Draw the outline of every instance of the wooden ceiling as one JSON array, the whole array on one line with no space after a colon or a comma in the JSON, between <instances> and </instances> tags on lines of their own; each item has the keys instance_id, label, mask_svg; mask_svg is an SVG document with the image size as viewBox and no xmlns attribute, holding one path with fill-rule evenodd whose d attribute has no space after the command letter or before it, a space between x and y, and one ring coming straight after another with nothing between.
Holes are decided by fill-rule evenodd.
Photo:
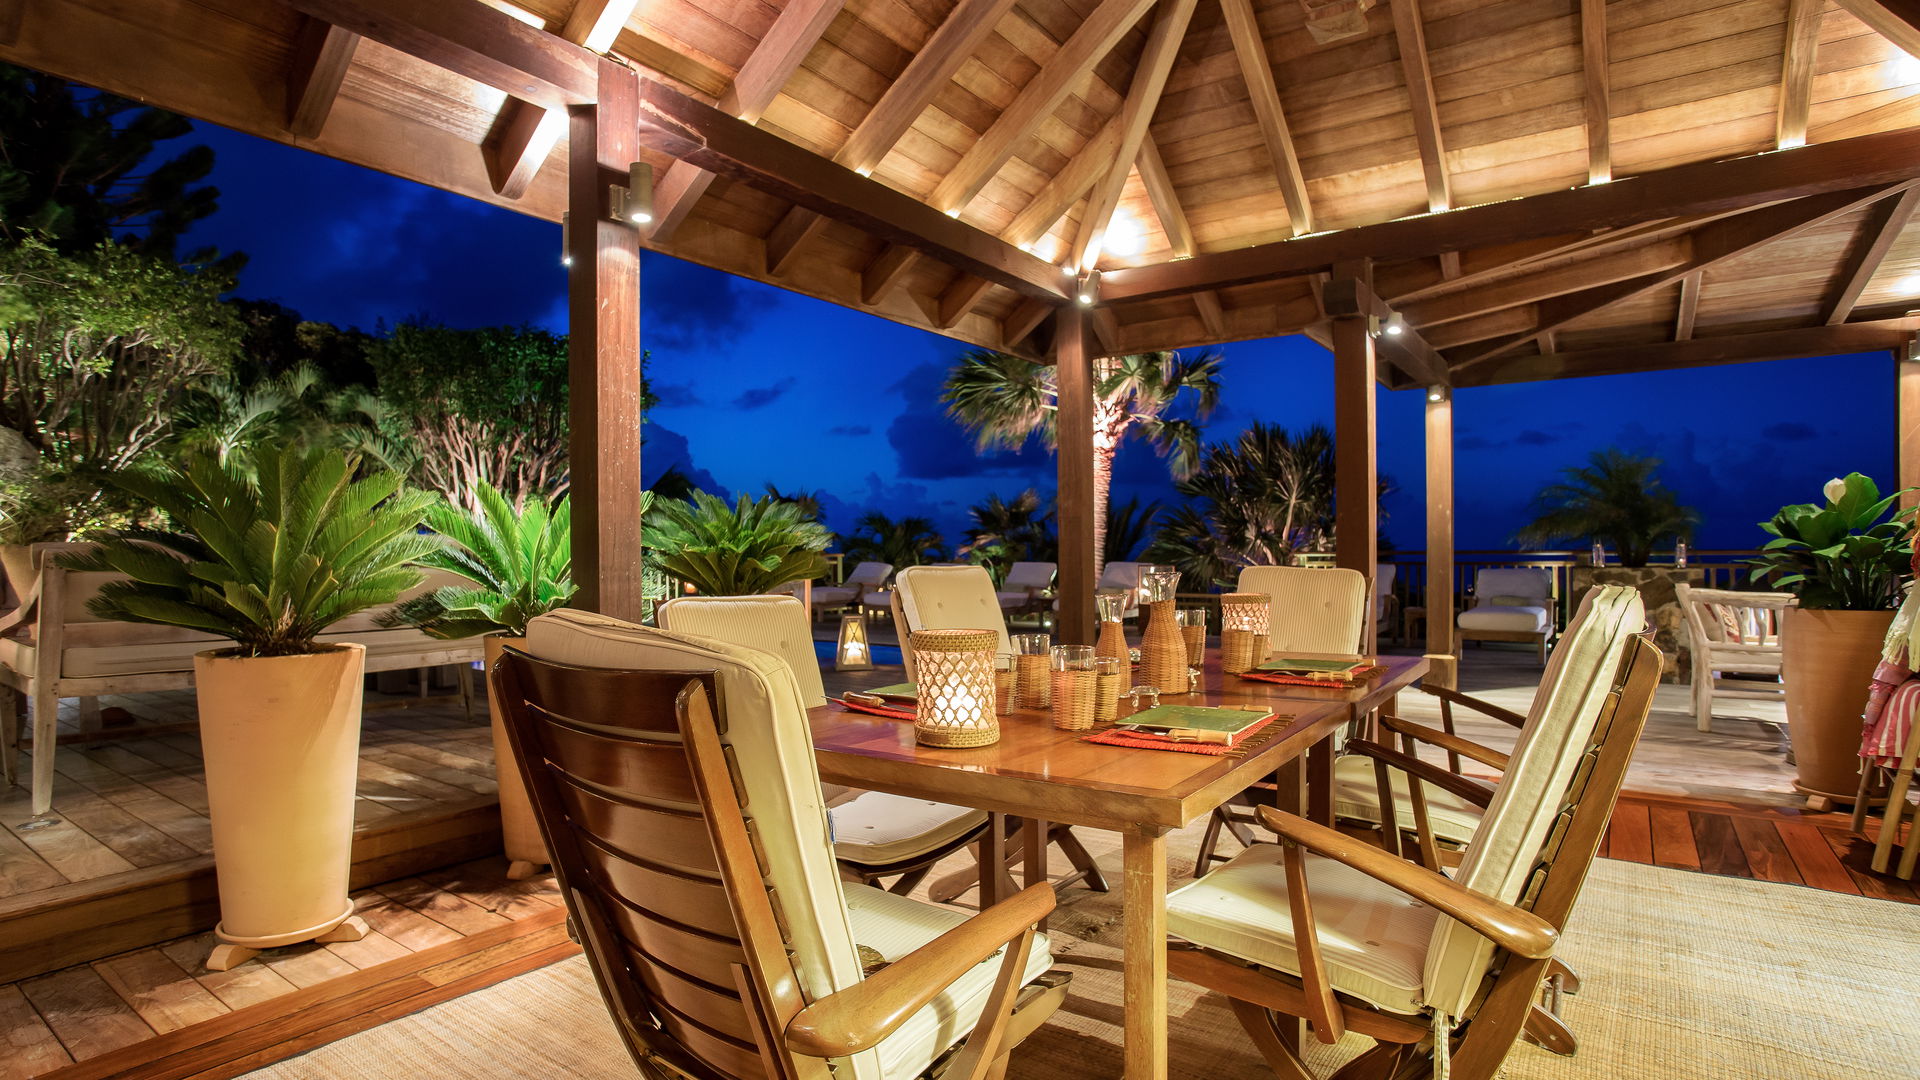
<instances>
[{"instance_id":1,"label":"wooden ceiling","mask_svg":"<svg viewBox=\"0 0 1920 1080\"><path fill-rule=\"evenodd\" d=\"M1920 231L1909 226L1920 195L1920 41L1906 0L1375 0L1359 35L1317 42L1301 0L484 0L0 0L0 58L555 221L565 200L567 78L600 51L640 72L652 114L688 125L694 140L644 139L657 179L650 248L988 347L1045 355L1052 313L1078 291L1071 268L1099 268L1093 323L1105 349L1119 353L1324 330L1329 311L1399 312L1412 332L1384 350L1388 385L1474 384L1896 346L1920 326ZM1344 286L1358 273L1378 299Z\"/></svg>"}]
</instances>

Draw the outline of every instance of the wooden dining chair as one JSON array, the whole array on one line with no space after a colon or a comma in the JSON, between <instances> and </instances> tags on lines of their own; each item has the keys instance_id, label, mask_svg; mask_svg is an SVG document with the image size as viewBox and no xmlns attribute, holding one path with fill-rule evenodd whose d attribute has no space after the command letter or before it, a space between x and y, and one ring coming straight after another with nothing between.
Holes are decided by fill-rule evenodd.
<instances>
[{"instance_id":1,"label":"wooden dining chair","mask_svg":"<svg viewBox=\"0 0 1920 1080\"><path fill-rule=\"evenodd\" d=\"M1179 940L1169 957L1169 973L1229 996L1235 1013L1276 1075L1296 1080L1312 1076L1298 1054L1298 1020L1306 1020L1320 1042L1334 1043L1350 1030L1372 1038L1376 1044L1339 1071L1340 1080L1381 1080L1434 1073L1462 1080L1490 1079L1522 1033L1567 1053L1575 1041L1557 1015L1557 987L1548 984L1545 1004L1534 1003L1555 971L1553 952L1601 841L1659 680L1661 655L1642 635L1644 608L1636 591L1620 585L1592 589L1555 652L1485 821L1451 877L1348 835L1266 807L1261 818L1281 842L1253 848L1169 897L1168 928Z\"/></svg>"},{"instance_id":2,"label":"wooden dining chair","mask_svg":"<svg viewBox=\"0 0 1920 1080\"><path fill-rule=\"evenodd\" d=\"M976 1080L1003 1075L1008 1052L1059 1007L1068 977L1052 970L1048 941L1035 928L1055 904L1050 888L1038 885L972 917L838 879L805 712L790 668L763 652L568 610L533 619L522 650L508 650L492 674L512 741L572 920L604 999L640 1074L653 1080L827 1079L890 1080L939 1075Z\"/></svg>"},{"instance_id":3,"label":"wooden dining chair","mask_svg":"<svg viewBox=\"0 0 1920 1080\"><path fill-rule=\"evenodd\" d=\"M874 886L890 880L892 892L908 895L940 861L977 843L989 827L990 815L982 810L911 797L828 785L825 789L841 873L844 879ZM759 649L786 661L795 678L806 709L827 703L809 619L800 600L786 595L676 597L658 606L656 618L661 630L712 638L735 645Z\"/></svg>"}]
</instances>

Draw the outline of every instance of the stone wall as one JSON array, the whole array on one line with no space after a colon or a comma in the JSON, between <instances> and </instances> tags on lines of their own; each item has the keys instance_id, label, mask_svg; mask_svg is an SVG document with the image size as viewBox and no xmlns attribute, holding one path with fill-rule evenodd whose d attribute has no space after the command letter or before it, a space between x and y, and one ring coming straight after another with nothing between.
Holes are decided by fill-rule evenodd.
<instances>
[{"instance_id":1,"label":"stone wall","mask_svg":"<svg viewBox=\"0 0 1920 1080\"><path fill-rule=\"evenodd\" d=\"M1687 682L1691 670L1689 640L1684 613L1678 601L1676 583L1698 585L1704 582L1704 571L1699 567L1679 568L1667 565L1640 567L1606 566L1576 566L1571 569L1572 609L1589 588L1599 584L1628 585L1641 591L1649 620L1655 628L1654 642L1663 654L1663 682Z\"/></svg>"}]
</instances>

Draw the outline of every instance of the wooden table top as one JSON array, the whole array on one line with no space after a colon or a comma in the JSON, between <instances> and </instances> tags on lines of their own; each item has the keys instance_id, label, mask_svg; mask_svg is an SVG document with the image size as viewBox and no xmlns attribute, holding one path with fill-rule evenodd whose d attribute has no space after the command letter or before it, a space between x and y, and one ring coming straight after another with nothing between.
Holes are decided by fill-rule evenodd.
<instances>
[{"instance_id":1,"label":"wooden table top","mask_svg":"<svg viewBox=\"0 0 1920 1080\"><path fill-rule=\"evenodd\" d=\"M1184 826L1295 757L1349 719L1355 701L1389 692L1373 687L1326 689L1263 683L1220 674L1216 657L1208 658L1199 693L1162 699L1179 704L1271 706L1280 716L1271 726L1244 742L1236 755L1214 756L1086 743L1083 732L1058 731L1045 710L1021 710L1001 719L1001 741L983 748L953 749L919 746L910 722L845 710L832 704L810 710L817 759L823 780L1069 824L1114 829L1143 824L1171 829ZM1367 682L1404 686L1425 671L1426 660L1414 657L1381 657L1389 671Z\"/></svg>"}]
</instances>

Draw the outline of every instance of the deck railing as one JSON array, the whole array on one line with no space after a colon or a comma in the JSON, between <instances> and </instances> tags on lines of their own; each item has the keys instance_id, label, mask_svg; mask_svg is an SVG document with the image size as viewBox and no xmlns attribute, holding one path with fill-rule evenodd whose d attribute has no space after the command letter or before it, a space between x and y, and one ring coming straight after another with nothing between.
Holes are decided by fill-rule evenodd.
<instances>
[{"instance_id":1,"label":"deck railing","mask_svg":"<svg viewBox=\"0 0 1920 1080\"><path fill-rule=\"evenodd\" d=\"M1571 571L1577 565L1584 565L1589 557L1586 551L1457 550L1454 554L1453 589L1457 607L1463 607L1479 571L1497 568L1535 568L1550 571L1563 618L1571 599ZM1701 587L1720 589L1748 588L1748 568L1742 564L1756 555L1754 550L1709 549L1688 551L1687 568L1702 571ZM1427 594L1427 566L1425 550L1398 550L1382 556L1380 562L1396 567L1392 592L1402 606L1422 604ZM1649 565L1672 568L1674 561L1671 551L1653 559Z\"/></svg>"}]
</instances>

